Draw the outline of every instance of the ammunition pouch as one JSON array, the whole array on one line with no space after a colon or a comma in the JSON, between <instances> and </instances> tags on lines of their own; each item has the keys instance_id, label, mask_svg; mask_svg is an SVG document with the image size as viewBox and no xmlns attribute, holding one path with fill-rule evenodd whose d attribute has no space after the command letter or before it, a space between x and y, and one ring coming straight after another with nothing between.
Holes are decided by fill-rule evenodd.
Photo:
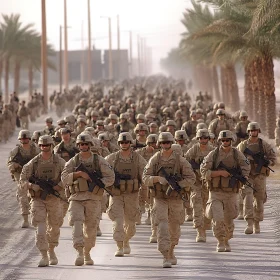
<instances>
[{"instance_id":1,"label":"ammunition pouch","mask_svg":"<svg viewBox=\"0 0 280 280\"><path fill-rule=\"evenodd\" d=\"M138 179L131 179L129 180L120 180L120 186L118 187L112 186L112 194L117 196L122 194L126 194L138 192L139 190L139 184Z\"/></svg>"},{"instance_id":2,"label":"ammunition pouch","mask_svg":"<svg viewBox=\"0 0 280 280\"><path fill-rule=\"evenodd\" d=\"M150 187L149 188L150 196L153 198L170 199L181 199L182 194L183 196L187 193L187 189L186 188L182 188L180 192L180 195L177 191L173 190L171 186L167 185L163 185L159 183L156 183L154 186Z\"/></svg>"},{"instance_id":3,"label":"ammunition pouch","mask_svg":"<svg viewBox=\"0 0 280 280\"><path fill-rule=\"evenodd\" d=\"M67 186L68 191L67 192L69 191L69 194L72 195L76 193L89 191L89 188L87 180L83 178L77 178L79 179L75 180L71 186ZM104 191L104 190L96 185L93 189L92 194L99 196L102 196Z\"/></svg>"},{"instance_id":4,"label":"ammunition pouch","mask_svg":"<svg viewBox=\"0 0 280 280\"><path fill-rule=\"evenodd\" d=\"M212 180L206 182L206 187L207 185L208 190L213 191L217 191L232 192L237 193L240 187L240 183L238 181L233 185L231 185L231 177L225 177L220 176L212 178Z\"/></svg>"}]
</instances>

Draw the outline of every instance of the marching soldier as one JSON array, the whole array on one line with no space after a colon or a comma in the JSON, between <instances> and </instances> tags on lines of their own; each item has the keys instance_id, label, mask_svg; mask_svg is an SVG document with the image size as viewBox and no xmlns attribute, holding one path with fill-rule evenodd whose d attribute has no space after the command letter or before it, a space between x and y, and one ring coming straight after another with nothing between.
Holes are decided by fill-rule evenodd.
<instances>
[{"instance_id":1,"label":"marching soldier","mask_svg":"<svg viewBox=\"0 0 280 280\"><path fill-rule=\"evenodd\" d=\"M212 220L212 226L213 234L218 241L216 249L217 252L231 252L229 241L233 236L234 226L234 220L238 214L237 203L238 193L240 182L236 181L232 181L229 172L220 167L221 161L229 170L233 168L239 169L244 177L248 179L250 170L250 166L247 160L243 154L235 148L231 147L234 137L231 131L227 130L224 130L219 133L218 140L220 146L208 154L204 159L200 167L200 171L203 179L206 180L207 186L210 192L206 208L206 217Z\"/></svg>"},{"instance_id":2,"label":"marching soldier","mask_svg":"<svg viewBox=\"0 0 280 280\"><path fill-rule=\"evenodd\" d=\"M163 256L163 268L169 268L173 265L177 265L177 259L174 254L174 247L178 244L181 233L179 226L183 224L185 217L182 196L192 187L195 182L195 175L191 168L191 165L181 156L173 151L171 148L172 143L174 143L174 138L170 132L163 132L159 135L158 142L161 148L161 151L155 154L149 161L145 168L143 176L143 181L146 186L149 186L151 194L154 198L154 203L152 211L153 218L157 227L158 249ZM177 176L178 186L170 186L164 174L164 169L167 174Z\"/></svg>"},{"instance_id":3,"label":"marching soldier","mask_svg":"<svg viewBox=\"0 0 280 280\"><path fill-rule=\"evenodd\" d=\"M256 122L252 122L248 124L247 131L249 139L243 141L239 144L237 148L243 153L247 156L250 161L251 167L250 175L249 177L253 184L256 191L250 188L242 188L243 206L243 214L244 218L247 222L247 226L245 229L245 234L260 233L260 229L259 222L263 221L264 215L264 204L266 200L266 177L268 177L270 172L269 166L274 166L276 159L276 155L272 147L265 141L259 137L260 129L260 125ZM263 161L263 164L260 162Z\"/></svg>"},{"instance_id":4,"label":"marching soldier","mask_svg":"<svg viewBox=\"0 0 280 280\"><path fill-rule=\"evenodd\" d=\"M66 187L66 191L70 201L69 210L69 223L73 229L73 245L78 253L75 263L76 266L87 265L93 265L94 263L90 255L91 249L95 246L97 231L98 219L99 221L101 210L101 202L104 191L101 185L94 185L92 190L89 183L93 183L89 174L95 173L98 179L104 184L104 188L112 185L115 177L112 169L106 161L100 156L91 152L90 148L93 144L92 137L86 133L82 133L77 136L76 142L80 151L76 156L67 162L62 173L62 180ZM78 169L79 166L84 166L89 173Z\"/></svg>"},{"instance_id":5,"label":"marching soldier","mask_svg":"<svg viewBox=\"0 0 280 280\"><path fill-rule=\"evenodd\" d=\"M59 244L60 228L63 222L62 209L62 203L59 197L51 194L40 185L36 180L50 180L53 182L52 191L56 194L64 188L61 182L61 173L65 165L65 161L57 155L53 155L53 147L54 145L52 137L48 135L44 135L39 138L38 144L41 150L40 154L36 156L25 165L20 176L20 185L23 190L28 191L31 198L31 223L36 229L36 245L42 256L38 266L43 267L50 265L55 265L59 262L53 249ZM30 179L34 176L33 180Z\"/></svg>"},{"instance_id":6,"label":"marching soldier","mask_svg":"<svg viewBox=\"0 0 280 280\"><path fill-rule=\"evenodd\" d=\"M17 184L17 194L16 194L21 210L21 214L23 217L23 222L21 228L25 228L29 227L28 217L29 213L29 200L27 194L27 190L22 189L19 184L20 174L22 170L24 164L28 162L40 152L40 150L35 143L31 142L31 134L29 130L20 130L18 137L20 144L10 152L10 154L7 165L13 177Z\"/></svg>"}]
</instances>

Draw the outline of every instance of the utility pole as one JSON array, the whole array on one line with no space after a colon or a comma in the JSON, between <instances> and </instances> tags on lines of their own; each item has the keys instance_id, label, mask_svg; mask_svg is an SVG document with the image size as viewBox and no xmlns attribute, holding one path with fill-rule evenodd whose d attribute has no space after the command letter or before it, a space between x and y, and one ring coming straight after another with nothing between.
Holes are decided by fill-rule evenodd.
<instances>
[{"instance_id":1,"label":"utility pole","mask_svg":"<svg viewBox=\"0 0 280 280\"><path fill-rule=\"evenodd\" d=\"M88 0L88 80L89 86L91 85L92 77L92 53L91 36L91 22L90 5L90 0Z\"/></svg>"},{"instance_id":2,"label":"utility pole","mask_svg":"<svg viewBox=\"0 0 280 280\"><path fill-rule=\"evenodd\" d=\"M114 77L120 79L122 76L121 58L120 43L120 22L119 15L117 15L117 56L118 70L119 70L117 74L116 72L117 77Z\"/></svg>"},{"instance_id":3,"label":"utility pole","mask_svg":"<svg viewBox=\"0 0 280 280\"><path fill-rule=\"evenodd\" d=\"M84 82L84 55L85 57L84 52L84 40L83 25L84 22L82 20L81 31L81 50L82 48L81 57L80 73L81 86L83 86Z\"/></svg>"},{"instance_id":4,"label":"utility pole","mask_svg":"<svg viewBox=\"0 0 280 280\"><path fill-rule=\"evenodd\" d=\"M59 34L59 90L61 94L62 92L62 82L63 84L62 77L63 73L62 68L62 27L60 24L59 32L60 36Z\"/></svg>"},{"instance_id":5,"label":"utility pole","mask_svg":"<svg viewBox=\"0 0 280 280\"><path fill-rule=\"evenodd\" d=\"M141 39L139 33L137 36L137 44L138 60L138 75L141 76Z\"/></svg>"},{"instance_id":6,"label":"utility pole","mask_svg":"<svg viewBox=\"0 0 280 280\"><path fill-rule=\"evenodd\" d=\"M113 69L112 52L112 42L111 25L111 17L108 17L109 31L109 79L112 80L113 76Z\"/></svg>"},{"instance_id":7,"label":"utility pole","mask_svg":"<svg viewBox=\"0 0 280 280\"><path fill-rule=\"evenodd\" d=\"M133 52L132 35L132 31L129 31L129 45L130 45L129 49L130 65L130 78L134 77L133 76L133 60L132 56Z\"/></svg>"},{"instance_id":8,"label":"utility pole","mask_svg":"<svg viewBox=\"0 0 280 280\"><path fill-rule=\"evenodd\" d=\"M68 83L68 40L67 23L67 0L64 0L64 76L65 88L68 93L69 84Z\"/></svg>"},{"instance_id":9,"label":"utility pole","mask_svg":"<svg viewBox=\"0 0 280 280\"><path fill-rule=\"evenodd\" d=\"M48 89L47 82L48 84L47 78L48 80L47 73L47 43L46 16L46 5L45 0L41 0L41 14L42 28L41 47L41 61L42 81L42 92L44 100L44 113L47 113L48 109Z\"/></svg>"}]
</instances>

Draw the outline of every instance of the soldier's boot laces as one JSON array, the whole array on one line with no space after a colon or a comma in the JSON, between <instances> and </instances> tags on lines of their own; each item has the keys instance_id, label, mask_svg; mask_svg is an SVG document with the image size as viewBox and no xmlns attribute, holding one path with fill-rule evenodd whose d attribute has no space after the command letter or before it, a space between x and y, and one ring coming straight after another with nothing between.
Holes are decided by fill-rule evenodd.
<instances>
[{"instance_id":1,"label":"soldier's boot laces","mask_svg":"<svg viewBox=\"0 0 280 280\"><path fill-rule=\"evenodd\" d=\"M87 265L94 265L94 261L92 259L90 255L90 250L84 249L84 264Z\"/></svg>"},{"instance_id":2,"label":"soldier's boot laces","mask_svg":"<svg viewBox=\"0 0 280 280\"><path fill-rule=\"evenodd\" d=\"M174 250L175 246L173 245L172 245L169 251L169 260L172 265L177 265L177 258L175 257Z\"/></svg>"},{"instance_id":3,"label":"soldier's boot laces","mask_svg":"<svg viewBox=\"0 0 280 280\"><path fill-rule=\"evenodd\" d=\"M82 266L84 263L84 258L83 247L79 247L75 250L77 250L78 254L75 261L75 266Z\"/></svg>"},{"instance_id":4,"label":"soldier's boot laces","mask_svg":"<svg viewBox=\"0 0 280 280\"><path fill-rule=\"evenodd\" d=\"M122 257L124 256L123 243L122 241L118 241L117 244L117 251L115 252L115 256L118 257Z\"/></svg>"},{"instance_id":5,"label":"soldier's boot laces","mask_svg":"<svg viewBox=\"0 0 280 280\"><path fill-rule=\"evenodd\" d=\"M247 222L247 226L244 231L246 235L247 234L252 234L253 232L253 219L248 219L246 220Z\"/></svg>"},{"instance_id":6,"label":"soldier's boot laces","mask_svg":"<svg viewBox=\"0 0 280 280\"><path fill-rule=\"evenodd\" d=\"M98 226L97 229L97 236L102 236L102 232L100 228L100 226Z\"/></svg>"},{"instance_id":7,"label":"soldier's boot laces","mask_svg":"<svg viewBox=\"0 0 280 280\"><path fill-rule=\"evenodd\" d=\"M130 246L129 241L124 241L123 246L123 253L126 254L130 254L131 250Z\"/></svg>"},{"instance_id":8,"label":"soldier's boot laces","mask_svg":"<svg viewBox=\"0 0 280 280\"><path fill-rule=\"evenodd\" d=\"M259 221L254 221L254 227L253 225L254 231L255 234L259 234L260 232L260 228Z\"/></svg>"},{"instance_id":9,"label":"soldier's boot laces","mask_svg":"<svg viewBox=\"0 0 280 280\"><path fill-rule=\"evenodd\" d=\"M163 263L162 267L165 268L171 268L172 266L171 261L169 259L169 252L165 252L164 254L163 252Z\"/></svg>"},{"instance_id":10,"label":"soldier's boot laces","mask_svg":"<svg viewBox=\"0 0 280 280\"><path fill-rule=\"evenodd\" d=\"M225 246L225 240L223 239L218 239L218 241L216 249L217 252L225 252L226 247Z\"/></svg>"},{"instance_id":11,"label":"soldier's boot laces","mask_svg":"<svg viewBox=\"0 0 280 280\"><path fill-rule=\"evenodd\" d=\"M196 242L206 242L206 230L204 228L200 227L196 229L198 230L197 231Z\"/></svg>"},{"instance_id":12,"label":"soldier's boot laces","mask_svg":"<svg viewBox=\"0 0 280 280\"><path fill-rule=\"evenodd\" d=\"M231 252L231 248L228 240L225 240L225 252Z\"/></svg>"},{"instance_id":13,"label":"soldier's boot laces","mask_svg":"<svg viewBox=\"0 0 280 280\"><path fill-rule=\"evenodd\" d=\"M52 265L56 265L58 264L58 260L56 255L54 251L54 247L50 247L48 251L49 259L49 264Z\"/></svg>"},{"instance_id":14,"label":"soldier's boot laces","mask_svg":"<svg viewBox=\"0 0 280 280\"><path fill-rule=\"evenodd\" d=\"M22 215L23 217L23 221L21 227L24 228L28 228L29 226L28 215Z\"/></svg>"},{"instance_id":15,"label":"soldier's boot laces","mask_svg":"<svg viewBox=\"0 0 280 280\"><path fill-rule=\"evenodd\" d=\"M38 267L44 267L49 266L49 261L48 257L47 250L40 250L40 252L42 256L42 257L38 264Z\"/></svg>"}]
</instances>

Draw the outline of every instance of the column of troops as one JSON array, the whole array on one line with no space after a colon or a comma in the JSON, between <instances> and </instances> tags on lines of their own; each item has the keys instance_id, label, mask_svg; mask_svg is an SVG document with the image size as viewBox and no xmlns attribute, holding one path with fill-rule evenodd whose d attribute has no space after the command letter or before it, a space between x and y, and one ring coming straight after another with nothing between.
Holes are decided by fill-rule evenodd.
<instances>
[{"instance_id":1,"label":"column of troops","mask_svg":"<svg viewBox=\"0 0 280 280\"><path fill-rule=\"evenodd\" d=\"M38 266L56 265L58 261L54 249L58 246L61 226L68 210L69 224L72 228L73 247L77 250L75 265L94 265L90 253L96 242L96 236L101 235L100 222L104 211L112 221L113 237L116 244L115 257L121 257L131 253L130 241L136 233L138 224L144 223L151 226L150 243L158 243L158 250L162 255L164 268L169 268L178 263L174 252L181 235L181 226L185 221L192 221L197 233L195 242L205 242L210 229L217 240L216 252L231 252L231 247L229 243L234 231L234 219L244 219L244 234L261 233L260 223L264 218L264 204L266 200L266 179L276 160L274 149L260 134L261 130L258 123L248 120L247 112L241 111L231 114L223 102L213 103L210 95L200 93L192 100L185 87L184 82L167 79L147 79L145 83L132 85L133 81L127 81L122 85L117 85L108 90L100 83L95 84L87 92L78 87L67 93L54 93L51 98L51 103L60 118L55 126L52 117L47 117L45 129L31 133L28 129L21 130L18 135L19 145L11 151L7 166L18 186L17 195L23 219L22 228L29 227L29 215L32 224L36 229L36 245L42 256ZM62 118L62 112L72 111ZM142 221L142 215L147 212L146 219Z\"/></svg>"}]
</instances>

